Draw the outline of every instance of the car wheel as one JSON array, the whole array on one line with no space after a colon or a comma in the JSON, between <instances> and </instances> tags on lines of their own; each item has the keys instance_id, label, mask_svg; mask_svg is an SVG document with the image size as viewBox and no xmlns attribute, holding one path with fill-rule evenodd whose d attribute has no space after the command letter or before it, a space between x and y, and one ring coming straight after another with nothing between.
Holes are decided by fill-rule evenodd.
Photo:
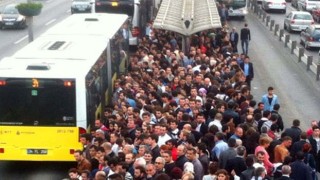
<instances>
[{"instance_id":1,"label":"car wheel","mask_svg":"<svg viewBox=\"0 0 320 180\"><path fill-rule=\"evenodd\" d=\"M25 29L27 27L26 23L23 23L20 27L20 29Z\"/></svg>"},{"instance_id":2,"label":"car wheel","mask_svg":"<svg viewBox=\"0 0 320 180\"><path fill-rule=\"evenodd\" d=\"M309 50L310 48L307 43L308 42L304 42L304 46L306 50Z\"/></svg>"},{"instance_id":3,"label":"car wheel","mask_svg":"<svg viewBox=\"0 0 320 180\"><path fill-rule=\"evenodd\" d=\"M283 14L286 14L286 10L283 10Z\"/></svg>"},{"instance_id":4,"label":"car wheel","mask_svg":"<svg viewBox=\"0 0 320 180\"><path fill-rule=\"evenodd\" d=\"M290 26L289 24L288 28L287 28L289 33L293 32L292 31L291 27Z\"/></svg>"},{"instance_id":5,"label":"car wheel","mask_svg":"<svg viewBox=\"0 0 320 180\"><path fill-rule=\"evenodd\" d=\"M284 30L287 30L287 27L285 23L284 24Z\"/></svg>"}]
</instances>

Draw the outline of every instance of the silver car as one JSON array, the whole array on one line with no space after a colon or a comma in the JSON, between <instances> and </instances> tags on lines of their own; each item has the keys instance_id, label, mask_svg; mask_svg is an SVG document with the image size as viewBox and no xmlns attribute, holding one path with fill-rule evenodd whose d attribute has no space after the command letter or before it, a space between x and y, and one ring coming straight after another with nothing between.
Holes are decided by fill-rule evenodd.
<instances>
[{"instance_id":1,"label":"silver car","mask_svg":"<svg viewBox=\"0 0 320 180\"><path fill-rule=\"evenodd\" d=\"M280 11L285 14L286 12L286 1L284 0L263 0L262 3L262 9L265 9L263 10L267 11L273 10Z\"/></svg>"},{"instance_id":2,"label":"silver car","mask_svg":"<svg viewBox=\"0 0 320 180\"><path fill-rule=\"evenodd\" d=\"M310 49L311 47L320 48L320 25L312 25L307 28L307 29L302 31L300 35L300 44L304 45L305 49Z\"/></svg>"},{"instance_id":3,"label":"silver car","mask_svg":"<svg viewBox=\"0 0 320 180\"><path fill-rule=\"evenodd\" d=\"M304 30L311 25L315 23L314 22L312 15L308 12L302 11L292 11L285 17L284 22L284 29L288 30L289 32L296 31L300 31Z\"/></svg>"}]
</instances>

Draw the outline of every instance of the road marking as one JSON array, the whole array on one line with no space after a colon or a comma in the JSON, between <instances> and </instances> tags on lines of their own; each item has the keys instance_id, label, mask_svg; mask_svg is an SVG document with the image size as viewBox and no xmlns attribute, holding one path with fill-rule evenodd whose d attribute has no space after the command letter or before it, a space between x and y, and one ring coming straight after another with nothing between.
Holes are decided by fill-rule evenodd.
<instances>
[{"instance_id":1,"label":"road marking","mask_svg":"<svg viewBox=\"0 0 320 180\"><path fill-rule=\"evenodd\" d=\"M13 43L16 44L17 44L21 42L27 38L28 38L28 35L27 35L23 37L22 38L15 42Z\"/></svg>"},{"instance_id":2,"label":"road marking","mask_svg":"<svg viewBox=\"0 0 320 180\"><path fill-rule=\"evenodd\" d=\"M56 21L56 19L52 19L52 20L46 23L45 25L47 26Z\"/></svg>"}]
</instances>

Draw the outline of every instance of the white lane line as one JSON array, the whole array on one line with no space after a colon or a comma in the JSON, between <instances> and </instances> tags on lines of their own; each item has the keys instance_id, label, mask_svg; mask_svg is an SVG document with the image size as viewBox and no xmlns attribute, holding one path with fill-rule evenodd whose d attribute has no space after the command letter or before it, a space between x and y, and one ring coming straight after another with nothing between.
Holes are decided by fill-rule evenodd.
<instances>
[{"instance_id":1,"label":"white lane line","mask_svg":"<svg viewBox=\"0 0 320 180\"><path fill-rule=\"evenodd\" d=\"M46 23L45 25L47 26L56 21L56 19L52 19L52 20Z\"/></svg>"},{"instance_id":2,"label":"white lane line","mask_svg":"<svg viewBox=\"0 0 320 180\"><path fill-rule=\"evenodd\" d=\"M28 35L25 36L18 40L19 41L14 42L14 44L17 44L23 41L28 38Z\"/></svg>"}]
</instances>

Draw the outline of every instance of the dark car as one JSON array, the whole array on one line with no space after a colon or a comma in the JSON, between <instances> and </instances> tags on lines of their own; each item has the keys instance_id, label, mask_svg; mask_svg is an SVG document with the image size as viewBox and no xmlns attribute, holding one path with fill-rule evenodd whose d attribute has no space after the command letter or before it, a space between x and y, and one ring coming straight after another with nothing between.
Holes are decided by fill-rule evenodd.
<instances>
[{"instance_id":1,"label":"dark car","mask_svg":"<svg viewBox=\"0 0 320 180\"><path fill-rule=\"evenodd\" d=\"M302 31L300 35L300 44L304 45L305 49L316 48L320 48L320 25L310 25L307 29Z\"/></svg>"},{"instance_id":2,"label":"dark car","mask_svg":"<svg viewBox=\"0 0 320 180\"><path fill-rule=\"evenodd\" d=\"M95 3L95 11L97 12L116 13L126 14L130 16L132 16L134 11L134 0L96 0Z\"/></svg>"},{"instance_id":3,"label":"dark car","mask_svg":"<svg viewBox=\"0 0 320 180\"><path fill-rule=\"evenodd\" d=\"M16 8L16 4L9 4L11 5L7 5L3 10L0 15L0 27L1 29L8 28L20 28L22 29L27 27L26 23L26 19L23 15L19 14L18 10Z\"/></svg>"},{"instance_id":4,"label":"dark car","mask_svg":"<svg viewBox=\"0 0 320 180\"><path fill-rule=\"evenodd\" d=\"M71 14L78 13L91 13L92 8L92 4L91 0L74 0L72 1L71 10Z\"/></svg>"}]
</instances>

